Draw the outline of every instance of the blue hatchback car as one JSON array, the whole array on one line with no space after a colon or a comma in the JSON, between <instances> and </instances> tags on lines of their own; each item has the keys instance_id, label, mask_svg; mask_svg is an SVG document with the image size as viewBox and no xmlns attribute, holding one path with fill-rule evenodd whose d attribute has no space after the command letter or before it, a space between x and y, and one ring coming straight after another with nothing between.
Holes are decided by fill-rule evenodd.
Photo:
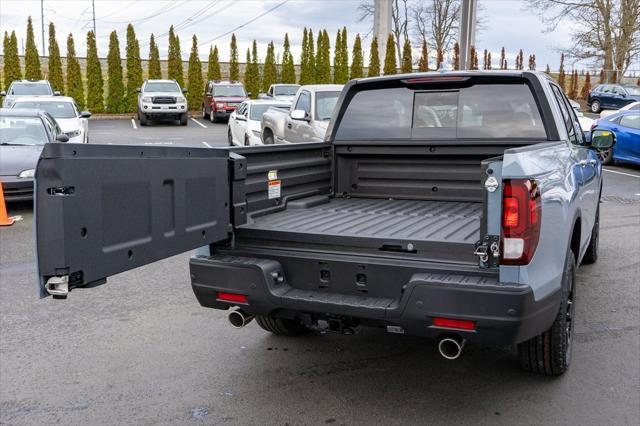
<instances>
[{"instance_id":1,"label":"blue hatchback car","mask_svg":"<svg viewBox=\"0 0 640 426\"><path fill-rule=\"evenodd\" d=\"M632 163L640 166L640 111L636 110L630 110L619 112L598 120L591 129L603 129L611 130L615 135L615 145L610 150L600 152L600 156L603 164L611 164L615 161Z\"/></svg>"},{"instance_id":2,"label":"blue hatchback car","mask_svg":"<svg viewBox=\"0 0 640 426\"><path fill-rule=\"evenodd\" d=\"M590 91L587 99L587 103L592 113L598 113L603 109L619 109L628 104L635 101L640 101L640 87L638 86L611 84L600 84Z\"/></svg>"}]
</instances>

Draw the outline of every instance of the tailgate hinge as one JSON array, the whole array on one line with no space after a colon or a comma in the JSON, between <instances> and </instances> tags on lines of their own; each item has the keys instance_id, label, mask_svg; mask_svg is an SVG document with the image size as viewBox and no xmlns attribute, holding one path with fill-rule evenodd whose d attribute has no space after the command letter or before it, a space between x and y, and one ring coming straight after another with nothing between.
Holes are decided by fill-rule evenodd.
<instances>
[{"instance_id":1,"label":"tailgate hinge","mask_svg":"<svg viewBox=\"0 0 640 426\"><path fill-rule=\"evenodd\" d=\"M479 256L479 268L494 268L499 266L500 254L499 236L495 235L485 235L483 239L475 243L475 248L474 255Z\"/></svg>"}]
</instances>

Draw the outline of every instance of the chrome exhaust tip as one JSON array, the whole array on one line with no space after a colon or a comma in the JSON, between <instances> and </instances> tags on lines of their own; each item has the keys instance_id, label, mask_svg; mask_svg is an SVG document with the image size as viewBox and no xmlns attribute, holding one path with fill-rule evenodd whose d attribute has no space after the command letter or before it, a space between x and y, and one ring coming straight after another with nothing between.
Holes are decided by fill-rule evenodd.
<instances>
[{"instance_id":1,"label":"chrome exhaust tip","mask_svg":"<svg viewBox=\"0 0 640 426\"><path fill-rule=\"evenodd\" d=\"M241 310L232 310L228 315L228 319L231 324L234 328L241 328L245 326L249 323L254 319L254 315L248 315Z\"/></svg>"},{"instance_id":2,"label":"chrome exhaust tip","mask_svg":"<svg viewBox=\"0 0 640 426\"><path fill-rule=\"evenodd\" d=\"M465 339L459 336L450 336L440 339L438 344L438 348L440 355L446 359L450 360L454 360L460 357L465 344Z\"/></svg>"}]
</instances>

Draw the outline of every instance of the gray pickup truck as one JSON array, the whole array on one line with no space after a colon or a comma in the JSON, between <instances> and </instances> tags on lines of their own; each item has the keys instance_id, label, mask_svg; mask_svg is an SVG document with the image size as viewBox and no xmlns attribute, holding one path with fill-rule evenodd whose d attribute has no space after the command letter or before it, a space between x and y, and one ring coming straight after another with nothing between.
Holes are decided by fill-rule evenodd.
<instances>
[{"instance_id":1,"label":"gray pickup truck","mask_svg":"<svg viewBox=\"0 0 640 426\"><path fill-rule=\"evenodd\" d=\"M437 339L439 352L448 359L458 358L466 340L491 344L515 344L524 369L556 376L566 371L571 357L576 297L575 272L578 265L597 260L602 166L595 151L613 145L613 134L596 129L592 142L585 141L573 109L557 84L544 73L498 71L409 74L350 81L341 93L324 142L270 146L210 149L145 146L46 144L37 168L36 207L37 249L41 294L65 298L73 287L102 285L112 275L198 247L190 262L190 282L201 306L229 311L230 323L239 328L254 319L261 328L279 335L296 335L318 329L352 334L358 326L379 327L389 332Z\"/></svg>"}]
</instances>

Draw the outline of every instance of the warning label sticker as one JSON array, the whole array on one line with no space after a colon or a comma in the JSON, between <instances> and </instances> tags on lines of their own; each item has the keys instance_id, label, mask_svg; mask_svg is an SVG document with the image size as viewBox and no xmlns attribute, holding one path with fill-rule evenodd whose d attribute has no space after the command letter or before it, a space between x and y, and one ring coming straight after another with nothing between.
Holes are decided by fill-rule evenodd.
<instances>
[{"instance_id":1,"label":"warning label sticker","mask_svg":"<svg viewBox=\"0 0 640 426\"><path fill-rule=\"evenodd\" d=\"M281 181L279 180L270 180L268 183L268 199L273 199L282 197L281 196Z\"/></svg>"},{"instance_id":2,"label":"warning label sticker","mask_svg":"<svg viewBox=\"0 0 640 426\"><path fill-rule=\"evenodd\" d=\"M271 170L269 171L268 172L268 180L277 180L278 178L278 171L276 170Z\"/></svg>"}]
</instances>

